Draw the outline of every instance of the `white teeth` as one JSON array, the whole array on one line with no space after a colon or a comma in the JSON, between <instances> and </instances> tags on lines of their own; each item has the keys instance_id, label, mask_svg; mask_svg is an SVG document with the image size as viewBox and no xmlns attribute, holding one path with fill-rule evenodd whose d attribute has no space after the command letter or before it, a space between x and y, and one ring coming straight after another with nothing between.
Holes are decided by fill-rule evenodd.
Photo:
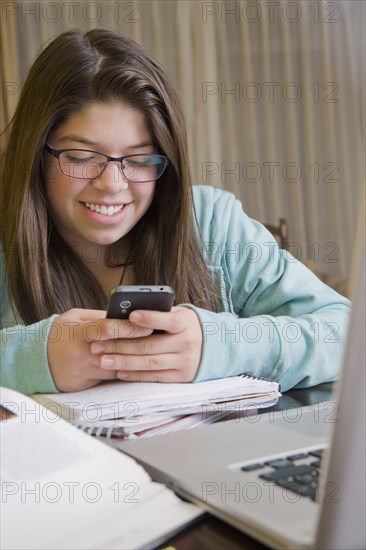
<instances>
[{"instance_id":1,"label":"white teeth","mask_svg":"<svg viewBox=\"0 0 366 550\"><path fill-rule=\"evenodd\" d=\"M111 205L108 207L105 205L100 205L88 202L84 204L91 210L101 214L104 215L112 216L114 214L118 212L122 209L124 205L117 205L115 206Z\"/></svg>"}]
</instances>

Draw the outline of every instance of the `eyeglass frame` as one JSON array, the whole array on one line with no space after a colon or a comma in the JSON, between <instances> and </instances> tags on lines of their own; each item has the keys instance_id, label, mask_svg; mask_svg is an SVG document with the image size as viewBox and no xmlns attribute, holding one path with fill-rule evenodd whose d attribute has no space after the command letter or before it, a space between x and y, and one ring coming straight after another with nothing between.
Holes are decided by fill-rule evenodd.
<instances>
[{"instance_id":1,"label":"eyeglass frame","mask_svg":"<svg viewBox=\"0 0 366 550\"><path fill-rule=\"evenodd\" d=\"M144 153L137 154L127 155L120 157L113 157L97 151L84 149L75 149L69 148L58 150L54 149L51 145L46 142L44 147L48 153L57 158L60 168L63 174L74 179L95 180L100 177L104 172L108 163L111 162L118 162L121 170L125 179L130 183L147 183L155 181L161 177L165 171L169 163L168 158L164 155L153 153L144 154ZM104 157L107 159L101 173L94 177L83 177L73 176L64 172L61 165L59 157L63 153L68 151L81 151L86 152L95 153ZM131 180L125 175L124 170L122 163L124 159L132 157L145 156L149 155L153 155L158 157L164 159L165 165L162 172L158 177L151 180L137 181L139 180Z\"/></svg>"}]
</instances>

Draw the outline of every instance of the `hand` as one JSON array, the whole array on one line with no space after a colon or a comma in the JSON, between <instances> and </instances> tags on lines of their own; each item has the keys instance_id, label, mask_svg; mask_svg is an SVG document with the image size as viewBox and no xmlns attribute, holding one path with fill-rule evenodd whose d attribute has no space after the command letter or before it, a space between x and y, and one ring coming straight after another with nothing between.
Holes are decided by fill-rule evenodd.
<instances>
[{"instance_id":1,"label":"hand","mask_svg":"<svg viewBox=\"0 0 366 550\"><path fill-rule=\"evenodd\" d=\"M103 380L111 380L116 378L116 371L101 369L99 365L99 358L90 352L90 343L105 340L112 343L114 338L137 338L151 334L152 330L139 327L126 320L106 319L106 312L97 310L72 309L57 317L51 327L48 339L48 360L50 369L55 385L60 391L69 392L82 390L96 385Z\"/></svg>"},{"instance_id":2,"label":"hand","mask_svg":"<svg viewBox=\"0 0 366 550\"><path fill-rule=\"evenodd\" d=\"M154 334L134 340L124 339L118 339L104 340L97 343L92 343L90 347L97 363L106 373L112 373L112 377L117 377L123 380L147 382L190 382L195 378L200 364L203 337L199 320L195 312L187 307L172 307L172 312L164 312L137 310L130 315L129 320L138 327L164 330L164 334Z\"/></svg>"}]
</instances>

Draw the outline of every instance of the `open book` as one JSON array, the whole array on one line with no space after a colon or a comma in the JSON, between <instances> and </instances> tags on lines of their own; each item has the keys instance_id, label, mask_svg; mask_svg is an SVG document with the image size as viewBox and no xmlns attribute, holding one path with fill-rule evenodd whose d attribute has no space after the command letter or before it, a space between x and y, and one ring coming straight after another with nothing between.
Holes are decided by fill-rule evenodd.
<instances>
[{"instance_id":1,"label":"open book","mask_svg":"<svg viewBox=\"0 0 366 550\"><path fill-rule=\"evenodd\" d=\"M278 382L246 375L195 383L140 383L117 381L103 383L90 389L73 393L55 394L37 394L32 397L70 422L95 422L106 419L124 419L126 425L141 422L148 417L160 415L178 416L190 414L200 414L204 417L212 413L233 411L239 413L244 410L272 405L280 395Z\"/></svg>"},{"instance_id":2,"label":"open book","mask_svg":"<svg viewBox=\"0 0 366 550\"><path fill-rule=\"evenodd\" d=\"M120 452L81 432L50 410L44 408L30 398L9 389L0 388L1 418L0 425L1 451L1 509L0 518L1 542L0 547L5 549L127 549L151 547L201 515L201 511L198 507L182 501L164 485L153 482L143 468L130 458Z\"/></svg>"}]
</instances>

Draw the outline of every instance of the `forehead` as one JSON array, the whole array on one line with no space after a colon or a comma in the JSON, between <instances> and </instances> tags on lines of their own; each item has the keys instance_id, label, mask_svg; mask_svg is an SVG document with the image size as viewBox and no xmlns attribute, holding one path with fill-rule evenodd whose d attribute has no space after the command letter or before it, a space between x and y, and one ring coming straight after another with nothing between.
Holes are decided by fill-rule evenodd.
<instances>
[{"instance_id":1,"label":"forehead","mask_svg":"<svg viewBox=\"0 0 366 550\"><path fill-rule=\"evenodd\" d=\"M103 147L120 149L132 146L151 139L144 113L137 109L120 102L92 103L73 113L50 134L50 138L54 147L59 146L71 146L75 143L83 143Z\"/></svg>"}]
</instances>

